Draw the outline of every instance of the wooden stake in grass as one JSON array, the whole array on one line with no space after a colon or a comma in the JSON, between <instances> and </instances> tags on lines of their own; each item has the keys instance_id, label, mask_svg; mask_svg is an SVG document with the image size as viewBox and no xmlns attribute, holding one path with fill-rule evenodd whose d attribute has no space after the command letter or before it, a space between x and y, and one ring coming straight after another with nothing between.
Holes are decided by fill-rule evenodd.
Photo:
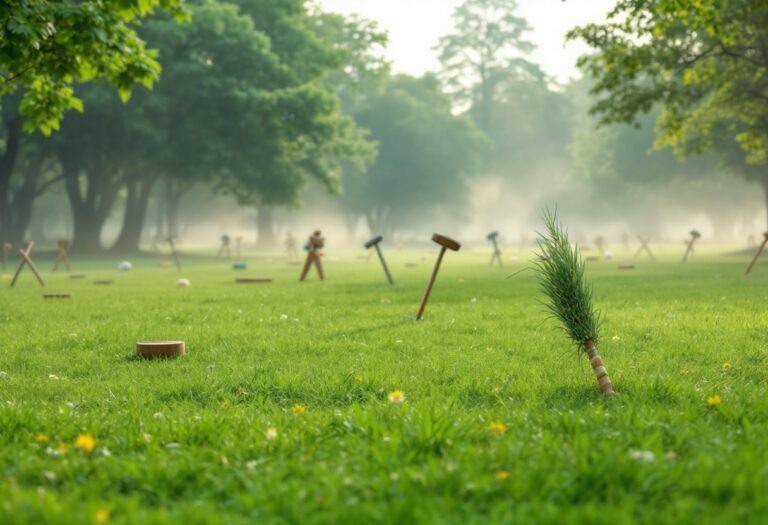
<instances>
[{"instance_id":1,"label":"wooden stake in grass","mask_svg":"<svg viewBox=\"0 0 768 525\"><path fill-rule=\"evenodd\" d=\"M651 251L649 247L650 238L644 238L637 234L637 238L641 244L641 245L637 252L635 253L634 258L637 259L644 250L649 256L651 260L655 262L655 257Z\"/></svg>"},{"instance_id":2,"label":"wooden stake in grass","mask_svg":"<svg viewBox=\"0 0 768 525\"><path fill-rule=\"evenodd\" d=\"M68 256L68 252L71 246L71 240L58 240L57 243L58 251L54 266L52 270L55 273L58 269L60 263L63 263L67 271L71 273L70 262Z\"/></svg>"},{"instance_id":3,"label":"wooden stake in grass","mask_svg":"<svg viewBox=\"0 0 768 525\"><path fill-rule=\"evenodd\" d=\"M175 242L174 244L175 236L168 236L167 240L171 247L172 257L174 258L175 264L179 272L183 271L180 262L179 255L175 247Z\"/></svg>"},{"instance_id":4,"label":"wooden stake in grass","mask_svg":"<svg viewBox=\"0 0 768 525\"><path fill-rule=\"evenodd\" d=\"M689 257L694 251L694 245L697 239L701 238L701 234L696 230L691 230L690 233L691 237L690 241L687 241L687 248L681 263L686 263Z\"/></svg>"},{"instance_id":5,"label":"wooden stake in grass","mask_svg":"<svg viewBox=\"0 0 768 525\"><path fill-rule=\"evenodd\" d=\"M605 396L612 396L614 392L611 381L601 358L596 349L600 324L600 319L592 304L592 291L585 279L585 264L577 247L571 248L567 233L559 223L556 214L547 210L543 215L546 231L537 242L541 251L536 264L541 289L548 298L547 308L553 317L559 320L568 337L577 344L580 349L586 352L602 392Z\"/></svg>"},{"instance_id":6,"label":"wooden stake in grass","mask_svg":"<svg viewBox=\"0 0 768 525\"><path fill-rule=\"evenodd\" d=\"M46 286L36 267L30 257L34 245L34 241L29 241L25 249L21 249L19 250L22 260L10 284L13 288L19 276L25 265L28 265L38 281L41 287Z\"/></svg>"},{"instance_id":7,"label":"wooden stake in grass","mask_svg":"<svg viewBox=\"0 0 768 525\"><path fill-rule=\"evenodd\" d=\"M763 234L764 239L758 250L755 255L745 272L745 275L749 275L752 269L763 252L765 248L768 243L768 232Z\"/></svg>"},{"instance_id":8,"label":"wooden stake in grass","mask_svg":"<svg viewBox=\"0 0 768 525\"><path fill-rule=\"evenodd\" d=\"M423 317L426 306L428 302L441 265L442 260L447 250L459 251L461 247L460 243L452 239L435 233L432 238L433 241L441 246L440 252L434 267L433 272L428 282L427 287L424 293L416 319L420 321Z\"/></svg>"},{"instance_id":9,"label":"wooden stake in grass","mask_svg":"<svg viewBox=\"0 0 768 525\"><path fill-rule=\"evenodd\" d=\"M390 285L394 285L394 282L385 260L382 253L379 245L383 240L383 236L378 235L364 244L364 247L368 250L373 247L378 255L384 271Z\"/></svg>"}]
</instances>

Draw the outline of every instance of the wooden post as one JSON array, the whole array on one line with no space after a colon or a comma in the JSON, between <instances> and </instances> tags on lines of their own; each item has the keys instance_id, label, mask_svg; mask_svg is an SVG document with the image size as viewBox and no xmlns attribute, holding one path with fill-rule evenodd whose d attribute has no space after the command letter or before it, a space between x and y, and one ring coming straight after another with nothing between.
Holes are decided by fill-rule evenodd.
<instances>
[{"instance_id":1,"label":"wooden post","mask_svg":"<svg viewBox=\"0 0 768 525\"><path fill-rule=\"evenodd\" d=\"M755 255L745 272L745 275L749 275L754 266L759 258L763 252L765 248L768 243L768 232L763 233L764 239L758 250Z\"/></svg>"},{"instance_id":2,"label":"wooden post","mask_svg":"<svg viewBox=\"0 0 768 525\"><path fill-rule=\"evenodd\" d=\"M458 251L461 246L459 243L451 239L438 234L434 234L432 240L441 246L440 252L432 273L423 296L417 316L417 320L421 320L428 302L444 256L447 249Z\"/></svg>"},{"instance_id":3,"label":"wooden post","mask_svg":"<svg viewBox=\"0 0 768 525\"><path fill-rule=\"evenodd\" d=\"M221 238L221 245L219 250L216 256L217 259L221 257L226 251L226 256L228 260L231 259L231 254L230 249L231 239L228 235L224 234Z\"/></svg>"},{"instance_id":4,"label":"wooden post","mask_svg":"<svg viewBox=\"0 0 768 525\"><path fill-rule=\"evenodd\" d=\"M70 263L68 256L68 251L71 245L71 241L67 240L57 240L58 251L54 266L52 270L54 272L58 271L59 264L63 262L65 267L68 272L71 272Z\"/></svg>"},{"instance_id":5,"label":"wooden post","mask_svg":"<svg viewBox=\"0 0 768 525\"><path fill-rule=\"evenodd\" d=\"M25 249L20 249L19 251L22 257L22 260L10 284L13 288L24 266L28 264L37 279L41 287L45 287L45 284L37 269L31 259L30 255L34 245L34 241L30 241L27 245Z\"/></svg>"},{"instance_id":6,"label":"wooden post","mask_svg":"<svg viewBox=\"0 0 768 525\"><path fill-rule=\"evenodd\" d=\"M176 250L174 241L174 237L170 237L167 239L170 245L172 252L172 256L174 259L177 268L180 273L182 271L182 269L179 256L177 251Z\"/></svg>"}]
</instances>

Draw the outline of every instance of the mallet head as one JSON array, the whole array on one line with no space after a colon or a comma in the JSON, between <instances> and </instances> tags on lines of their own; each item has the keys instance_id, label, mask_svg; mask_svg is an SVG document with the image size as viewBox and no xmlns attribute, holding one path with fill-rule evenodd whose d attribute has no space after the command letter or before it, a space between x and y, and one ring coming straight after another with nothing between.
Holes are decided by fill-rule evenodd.
<instances>
[{"instance_id":1,"label":"mallet head","mask_svg":"<svg viewBox=\"0 0 768 525\"><path fill-rule=\"evenodd\" d=\"M499 232L497 231L493 231L487 235L487 240L491 241L498 238L499 234Z\"/></svg>"},{"instance_id":2,"label":"mallet head","mask_svg":"<svg viewBox=\"0 0 768 525\"><path fill-rule=\"evenodd\" d=\"M701 238L701 236L702 236L700 232L694 229L690 231L690 235L695 239Z\"/></svg>"},{"instance_id":3,"label":"mallet head","mask_svg":"<svg viewBox=\"0 0 768 525\"><path fill-rule=\"evenodd\" d=\"M364 246L367 250L379 244L383 240L383 236L382 235L378 235L365 243Z\"/></svg>"},{"instance_id":4,"label":"mallet head","mask_svg":"<svg viewBox=\"0 0 768 525\"><path fill-rule=\"evenodd\" d=\"M454 240L439 234L434 234L432 237L432 241L444 247L453 251L459 251L461 247L461 244Z\"/></svg>"}]
</instances>

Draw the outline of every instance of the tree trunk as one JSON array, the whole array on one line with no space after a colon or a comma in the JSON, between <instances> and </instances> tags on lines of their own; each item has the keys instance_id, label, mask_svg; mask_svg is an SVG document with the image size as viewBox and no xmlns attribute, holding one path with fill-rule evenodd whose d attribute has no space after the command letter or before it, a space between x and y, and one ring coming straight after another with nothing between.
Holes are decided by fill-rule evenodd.
<instances>
[{"instance_id":1,"label":"tree trunk","mask_svg":"<svg viewBox=\"0 0 768 525\"><path fill-rule=\"evenodd\" d=\"M10 183L14 170L18 156L19 149L22 131L22 124L21 119L15 111L14 106L13 116L8 117L5 111L3 121L7 130L7 134L4 152L0 158L0 243L11 240L12 232L12 226L10 194ZM13 98L3 101L7 104L14 104Z\"/></svg>"},{"instance_id":2,"label":"tree trunk","mask_svg":"<svg viewBox=\"0 0 768 525\"><path fill-rule=\"evenodd\" d=\"M125 204L125 210L121 230L117 240L110 250L115 253L130 255L140 252L141 237L145 221L150 196L156 177L144 175L130 177L126 184L128 191Z\"/></svg>"},{"instance_id":3,"label":"tree trunk","mask_svg":"<svg viewBox=\"0 0 768 525\"><path fill-rule=\"evenodd\" d=\"M260 249L272 249L276 247L277 243L274 227L274 207L267 205L260 205L257 210L257 230L258 236L257 247Z\"/></svg>"},{"instance_id":4,"label":"tree trunk","mask_svg":"<svg viewBox=\"0 0 768 525\"><path fill-rule=\"evenodd\" d=\"M74 222L74 231L72 249L76 253L89 255L103 253L104 249L101 244L101 231L122 185L122 181L102 181L92 170L86 174L87 185L84 196L80 181L80 165L70 159L62 158L63 175Z\"/></svg>"},{"instance_id":5,"label":"tree trunk","mask_svg":"<svg viewBox=\"0 0 768 525\"><path fill-rule=\"evenodd\" d=\"M36 157L25 171L21 187L14 192L13 198L8 207L7 237L14 245L21 246L24 242L31 222L35 199L39 194L38 183L42 175L43 169L43 161L41 157Z\"/></svg>"}]
</instances>

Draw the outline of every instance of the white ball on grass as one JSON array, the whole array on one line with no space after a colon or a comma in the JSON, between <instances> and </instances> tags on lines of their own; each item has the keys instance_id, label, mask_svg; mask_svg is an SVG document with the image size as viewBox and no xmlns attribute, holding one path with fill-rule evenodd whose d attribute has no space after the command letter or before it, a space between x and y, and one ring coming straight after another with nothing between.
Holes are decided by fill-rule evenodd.
<instances>
[{"instance_id":1,"label":"white ball on grass","mask_svg":"<svg viewBox=\"0 0 768 525\"><path fill-rule=\"evenodd\" d=\"M132 269L132 265L130 262L126 261L122 261L118 266L119 271L124 273L129 271Z\"/></svg>"},{"instance_id":2,"label":"white ball on grass","mask_svg":"<svg viewBox=\"0 0 768 525\"><path fill-rule=\"evenodd\" d=\"M187 279L183 278L181 279L180 279L176 282L176 286L182 288L186 288L191 286L191 282Z\"/></svg>"},{"instance_id":3,"label":"white ball on grass","mask_svg":"<svg viewBox=\"0 0 768 525\"><path fill-rule=\"evenodd\" d=\"M611 251L608 251L604 252L604 257L606 260L610 260L613 259L613 254Z\"/></svg>"}]
</instances>

